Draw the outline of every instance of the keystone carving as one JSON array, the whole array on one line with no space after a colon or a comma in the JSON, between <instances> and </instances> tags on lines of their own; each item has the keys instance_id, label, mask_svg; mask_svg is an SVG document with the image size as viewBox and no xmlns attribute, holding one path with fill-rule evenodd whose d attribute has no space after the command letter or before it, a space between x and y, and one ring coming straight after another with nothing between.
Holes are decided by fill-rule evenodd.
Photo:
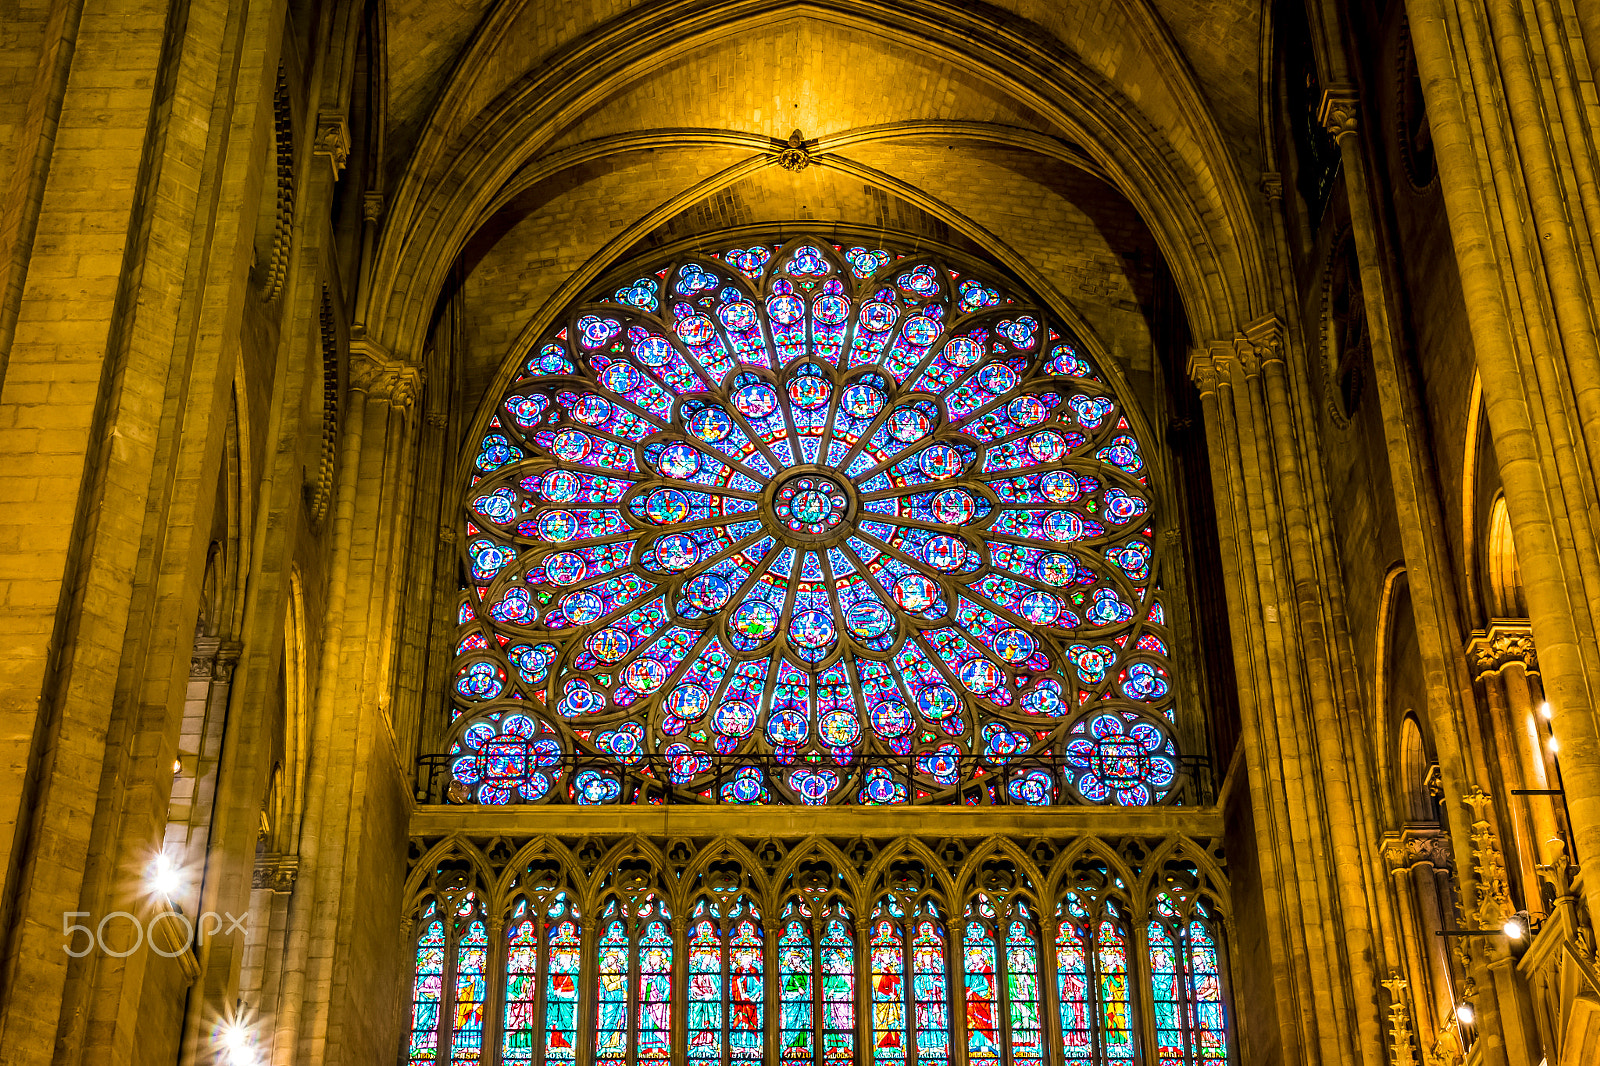
<instances>
[{"instance_id":1,"label":"keystone carving","mask_svg":"<svg viewBox=\"0 0 1600 1066\"><path fill-rule=\"evenodd\" d=\"M790 135L787 141L780 144L777 151L777 161L779 166L788 171L795 172L803 170L813 162L813 156L801 130L795 129Z\"/></svg>"}]
</instances>

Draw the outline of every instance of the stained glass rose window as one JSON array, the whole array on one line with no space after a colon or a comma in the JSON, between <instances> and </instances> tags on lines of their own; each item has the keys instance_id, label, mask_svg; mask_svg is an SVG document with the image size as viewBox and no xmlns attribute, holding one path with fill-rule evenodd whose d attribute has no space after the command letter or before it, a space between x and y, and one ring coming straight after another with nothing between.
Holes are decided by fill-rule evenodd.
<instances>
[{"instance_id":1,"label":"stained glass rose window","mask_svg":"<svg viewBox=\"0 0 1600 1066\"><path fill-rule=\"evenodd\" d=\"M454 687L460 767L498 766L470 730L514 716L561 755L493 787L509 801L627 802L630 781L648 777L680 798L735 803L1071 802L1148 804L1169 798L1179 774L1149 457L1117 392L1046 310L1000 281L926 254L840 245L810 238L680 258L592 293L535 344L481 432L465 502L465 589ZM495 777L455 778L480 789Z\"/></svg>"}]
</instances>

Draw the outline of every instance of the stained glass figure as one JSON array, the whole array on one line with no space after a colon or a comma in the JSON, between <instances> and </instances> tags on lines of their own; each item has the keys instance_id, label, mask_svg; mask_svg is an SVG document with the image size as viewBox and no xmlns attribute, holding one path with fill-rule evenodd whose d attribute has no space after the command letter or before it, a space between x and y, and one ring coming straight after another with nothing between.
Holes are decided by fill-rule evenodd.
<instances>
[{"instance_id":1,"label":"stained glass figure","mask_svg":"<svg viewBox=\"0 0 1600 1066\"><path fill-rule=\"evenodd\" d=\"M416 943L411 1022L407 1058L411 1066L431 1066L438 1061L439 1026L446 955L445 925L436 903L430 902L421 916L422 932Z\"/></svg>"},{"instance_id":2,"label":"stained glass figure","mask_svg":"<svg viewBox=\"0 0 1600 1066\"><path fill-rule=\"evenodd\" d=\"M1040 1006L1038 937L1031 914L1023 902L998 902L981 892L968 905L964 914L963 962L964 996L969 1062L975 1066L1004 1063L1033 1064L1043 1060L1043 1045Z\"/></svg>"},{"instance_id":3,"label":"stained glass figure","mask_svg":"<svg viewBox=\"0 0 1600 1066\"><path fill-rule=\"evenodd\" d=\"M1033 757L997 794L1006 802L1150 804L1172 797L1178 772L1168 634L1160 605L1156 468L1113 384L1046 310L997 278L922 253L853 247L805 237L681 258L601 284L533 346L477 440L462 541L470 578L459 613L453 796L472 802L633 802L652 791L628 783L646 770L687 798L740 803L956 802L979 775Z\"/></svg>"},{"instance_id":4,"label":"stained glass figure","mask_svg":"<svg viewBox=\"0 0 1600 1066\"><path fill-rule=\"evenodd\" d=\"M596 1061L627 1066L665 1062L669 1059L672 1028L672 981L673 947L669 914L662 900L646 896L635 909L614 898L606 902L599 915L596 1011Z\"/></svg>"},{"instance_id":5,"label":"stained glass figure","mask_svg":"<svg viewBox=\"0 0 1600 1066\"><path fill-rule=\"evenodd\" d=\"M1158 901L1148 927L1158 1066L1214 1066L1228 1060L1228 1038L1217 945L1204 904L1192 903L1187 917L1182 916L1170 897L1163 895Z\"/></svg>"},{"instance_id":6,"label":"stained glass figure","mask_svg":"<svg viewBox=\"0 0 1600 1066\"><path fill-rule=\"evenodd\" d=\"M558 1065L576 1062L578 977L581 963L581 927L577 911L565 893L558 893L542 910L525 899L519 899L507 929L508 946L502 1032L501 1066L524 1064Z\"/></svg>"},{"instance_id":7,"label":"stained glass figure","mask_svg":"<svg viewBox=\"0 0 1600 1066\"><path fill-rule=\"evenodd\" d=\"M720 1066L761 1061L765 1002L763 943L760 915L748 899L740 898L730 900L700 899L691 912L688 945L688 1061Z\"/></svg>"},{"instance_id":8,"label":"stained glass figure","mask_svg":"<svg viewBox=\"0 0 1600 1066\"><path fill-rule=\"evenodd\" d=\"M810 909L803 903L793 900L784 911L778 945L780 1008L780 1057L783 1062L813 1066L815 1059L816 1020L814 1016L817 1004L815 950Z\"/></svg>"},{"instance_id":9,"label":"stained glass figure","mask_svg":"<svg viewBox=\"0 0 1600 1066\"><path fill-rule=\"evenodd\" d=\"M475 898L469 895L457 910L457 924L465 929L458 942L454 964L455 981L450 1032L451 1066L476 1066L482 1059L489 947L485 920Z\"/></svg>"},{"instance_id":10,"label":"stained glass figure","mask_svg":"<svg viewBox=\"0 0 1600 1066\"><path fill-rule=\"evenodd\" d=\"M907 906L892 896L880 901L874 912L870 945L872 954L873 1063L930 1066L950 1061L949 990L944 925L935 905L929 899Z\"/></svg>"},{"instance_id":11,"label":"stained glass figure","mask_svg":"<svg viewBox=\"0 0 1600 1066\"><path fill-rule=\"evenodd\" d=\"M785 907L778 944L780 1003L780 1056L784 1062L815 1064L820 1045L822 1066L846 1066L854 1061L855 1033L855 948L849 914L839 902L827 903L814 912L810 902L795 899Z\"/></svg>"},{"instance_id":12,"label":"stained glass figure","mask_svg":"<svg viewBox=\"0 0 1600 1066\"><path fill-rule=\"evenodd\" d=\"M854 1062L855 1040L855 945L849 916L840 905L834 904L824 912L818 958L821 983L821 1033L824 1066L849 1066Z\"/></svg>"},{"instance_id":13,"label":"stained glass figure","mask_svg":"<svg viewBox=\"0 0 1600 1066\"><path fill-rule=\"evenodd\" d=\"M1063 1063L1067 1066L1133 1066L1134 1040L1131 1011L1129 943L1122 918L1109 902L1101 902L1081 892L1069 892L1057 907L1056 924L1057 997L1061 1023Z\"/></svg>"}]
</instances>

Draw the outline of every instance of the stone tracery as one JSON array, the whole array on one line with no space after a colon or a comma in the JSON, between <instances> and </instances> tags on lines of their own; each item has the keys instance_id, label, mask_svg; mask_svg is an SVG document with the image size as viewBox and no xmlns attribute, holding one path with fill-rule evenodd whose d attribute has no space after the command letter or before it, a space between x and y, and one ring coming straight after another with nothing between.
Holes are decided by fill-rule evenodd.
<instances>
[{"instance_id":1,"label":"stone tracery","mask_svg":"<svg viewBox=\"0 0 1600 1066\"><path fill-rule=\"evenodd\" d=\"M680 258L595 294L554 325L519 372L484 433L468 500L467 540L471 585L462 600L457 683L456 797L484 803L639 800L641 775L684 797L726 802L876 803L972 796L981 802L1150 804L1174 797L1179 768L1149 466L1116 391L1046 311L1000 284L931 255L799 239Z\"/></svg>"}]
</instances>

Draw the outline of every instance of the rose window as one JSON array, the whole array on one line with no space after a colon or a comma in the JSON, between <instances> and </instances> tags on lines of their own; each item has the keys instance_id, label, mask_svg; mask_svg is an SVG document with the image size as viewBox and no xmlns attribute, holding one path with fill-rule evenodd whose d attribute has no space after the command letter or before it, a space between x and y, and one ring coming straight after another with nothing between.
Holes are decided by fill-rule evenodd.
<instances>
[{"instance_id":1,"label":"rose window","mask_svg":"<svg viewBox=\"0 0 1600 1066\"><path fill-rule=\"evenodd\" d=\"M555 324L520 361L481 434L466 503L467 568L454 691L460 788L475 802L694 800L728 803L1076 802L1146 804L1175 798L1174 702L1151 473L1135 422L1104 375L1037 303L980 271L925 255L808 240L755 245L657 264L593 294ZM519 778L515 741L502 761L489 741L514 717L527 751Z\"/></svg>"}]
</instances>

